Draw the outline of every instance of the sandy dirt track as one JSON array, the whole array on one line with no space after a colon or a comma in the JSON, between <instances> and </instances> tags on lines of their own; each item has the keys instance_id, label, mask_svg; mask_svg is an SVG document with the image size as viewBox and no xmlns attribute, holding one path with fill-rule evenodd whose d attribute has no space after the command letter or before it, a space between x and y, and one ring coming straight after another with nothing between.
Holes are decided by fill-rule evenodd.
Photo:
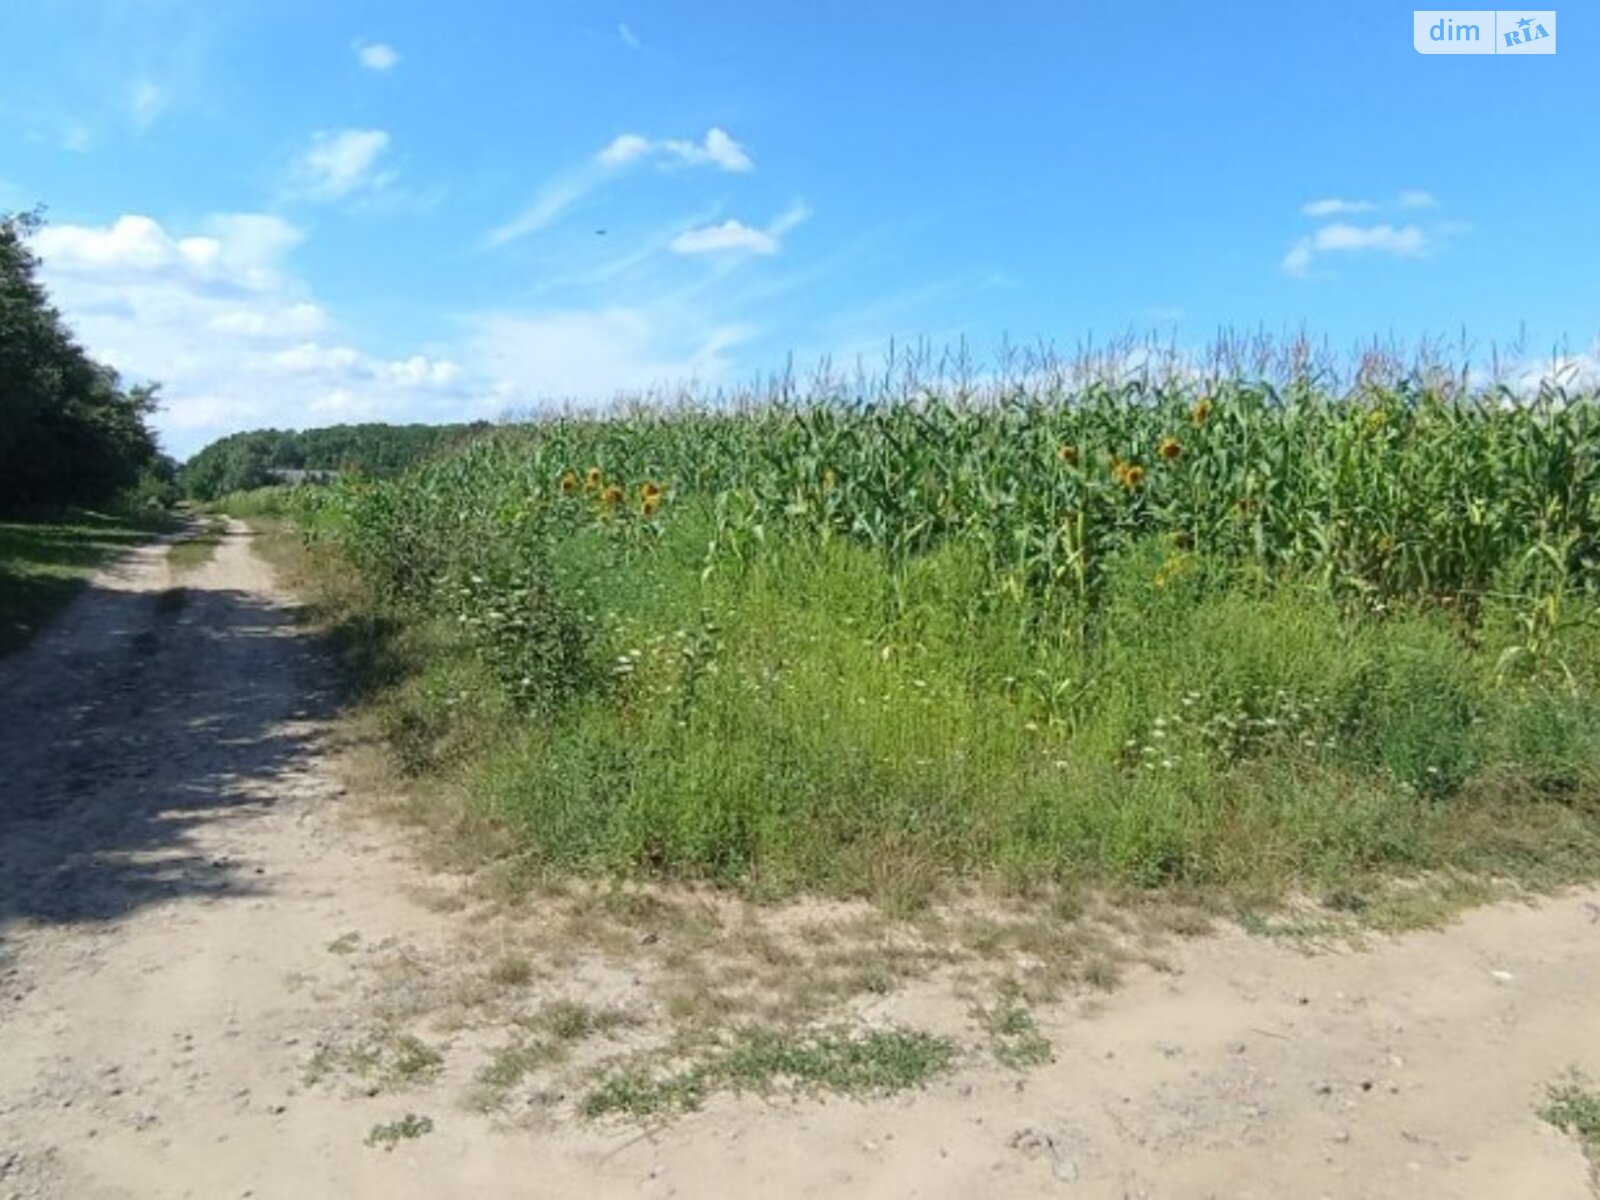
<instances>
[{"instance_id":1,"label":"sandy dirt track","mask_svg":"<svg viewBox=\"0 0 1600 1200\"><path fill-rule=\"evenodd\" d=\"M242 526L232 524L213 562L178 578L158 545L141 549L98 577L63 619L26 650L0 663L0 1199L643 1196L1130 1197L1471 1197L1546 1200L1592 1195L1580 1148L1536 1117L1546 1084L1574 1066L1600 1077L1600 891L1478 911L1450 929L1384 941L1368 952L1314 955L1232 931L1178 946L1173 975L1142 971L1095 1009L1071 1003L1038 1014L1056 1061L1024 1075L975 1062L920 1092L873 1103L723 1098L659 1129L568 1120L537 1129L504 1129L464 1107L446 1080L415 1096L355 1096L304 1085L308 1049L341 1008L357 1003L359 961L327 950L348 929L423 946L448 944L461 920L406 898L422 875L399 830L357 818L327 741L337 702L331 663L301 630ZM410 1110L431 1114L435 1130L388 1153L362 1144L370 1127Z\"/></svg>"}]
</instances>

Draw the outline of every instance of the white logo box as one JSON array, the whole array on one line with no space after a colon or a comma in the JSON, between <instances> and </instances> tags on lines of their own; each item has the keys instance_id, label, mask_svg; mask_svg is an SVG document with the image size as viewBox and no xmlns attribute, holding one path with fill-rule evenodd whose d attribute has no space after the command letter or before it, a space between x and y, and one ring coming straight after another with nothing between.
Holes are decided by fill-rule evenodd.
<instances>
[{"instance_id":1,"label":"white logo box","mask_svg":"<svg viewBox=\"0 0 1600 1200\"><path fill-rule=\"evenodd\" d=\"M1415 10L1414 15L1414 47L1420 54L1555 54L1556 46L1556 10Z\"/></svg>"}]
</instances>

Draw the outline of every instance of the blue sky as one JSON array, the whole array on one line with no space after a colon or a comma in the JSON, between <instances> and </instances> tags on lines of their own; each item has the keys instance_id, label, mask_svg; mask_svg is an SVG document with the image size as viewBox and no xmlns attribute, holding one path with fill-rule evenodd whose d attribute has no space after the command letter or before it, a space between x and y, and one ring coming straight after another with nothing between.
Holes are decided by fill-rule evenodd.
<instances>
[{"instance_id":1,"label":"blue sky","mask_svg":"<svg viewBox=\"0 0 1600 1200\"><path fill-rule=\"evenodd\" d=\"M848 3L604 3L41 0L0 11L0 210L46 204L50 225L37 241L55 297L88 346L132 377L165 383L164 441L180 456L230 429L368 419L459 420L685 381L732 386L795 361L879 362L889 339L965 340L981 358L1003 340L1062 345L1152 330L1198 348L1220 327L1308 330L1342 347L1371 336L1469 335L1480 348L1525 336L1532 358L1561 345L1592 367L1600 325L1600 160L1591 150L1600 119L1594 8L1561 9L1557 55L1425 57L1411 47L1411 9L1385 3Z\"/></svg>"}]
</instances>

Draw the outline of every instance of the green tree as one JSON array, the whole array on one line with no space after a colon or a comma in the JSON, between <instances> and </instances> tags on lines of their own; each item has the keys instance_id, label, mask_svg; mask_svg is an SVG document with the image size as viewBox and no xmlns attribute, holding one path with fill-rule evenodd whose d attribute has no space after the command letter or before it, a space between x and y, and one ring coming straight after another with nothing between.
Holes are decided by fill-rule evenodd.
<instances>
[{"instance_id":1,"label":"green tree","mask_svg":"<svg viewBox=\"0 0 1600 1200\"><path fill-rule=\"evenodd\" d=\"M114 370L91 359L73 337L38 278L39 262L27 243L42 221L38 212L0 216L0 512L100 502L134 486L159 452L147 420L157 407L158 388L153 384L124 389Z\"/></svg>"}]
</instances>

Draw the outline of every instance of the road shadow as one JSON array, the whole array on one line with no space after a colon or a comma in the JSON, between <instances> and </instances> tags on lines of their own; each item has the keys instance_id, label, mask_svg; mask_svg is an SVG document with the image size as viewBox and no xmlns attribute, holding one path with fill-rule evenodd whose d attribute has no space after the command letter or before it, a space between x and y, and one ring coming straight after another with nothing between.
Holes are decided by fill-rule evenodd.
<instances>
[{"instance_id":1,"label":"road shadow","mask_svg":"<svg viewBox=\"0 0 1600 1200\"><path fill-rule=\"evenodd\" d=\"M273 887L266 866L229 851L226 823L247 818L293 794L313 795L329 786L310 769L319 750L323 723L339 706L332 660L315 638L296 631L292 610L251 592L179 587L151 593L91 584L58 622L25 649L0 660L0 940L19 922L62 924L106 922L150 905L181 899L260 895Z\"/></svg>"}]
</instances>

